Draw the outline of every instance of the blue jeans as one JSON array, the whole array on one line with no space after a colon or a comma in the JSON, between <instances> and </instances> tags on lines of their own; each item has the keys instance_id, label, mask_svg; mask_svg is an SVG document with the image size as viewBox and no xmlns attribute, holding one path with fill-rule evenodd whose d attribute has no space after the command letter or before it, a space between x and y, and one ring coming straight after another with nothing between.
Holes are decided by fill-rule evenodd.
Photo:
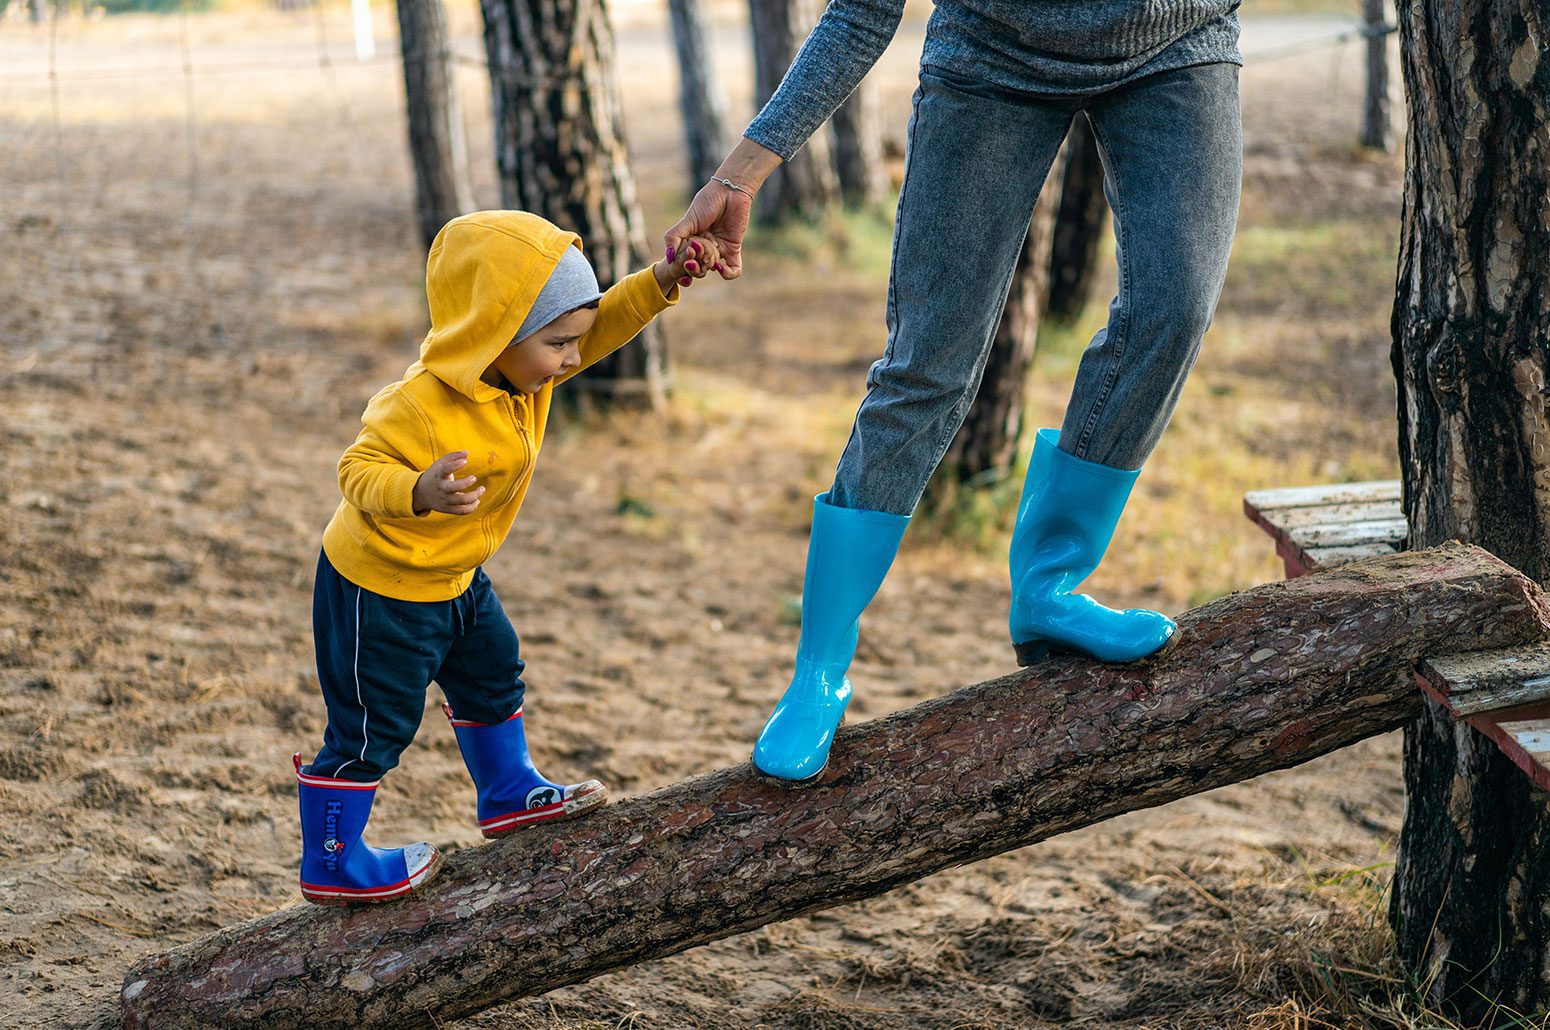
<instances>
[{"instance_id":1,"label":"blue jeans","mask_svg":"<svg viewBox=\"0 0 1550 1030\"><path fill-rule=\"evenodd\" d=\"M1078 458L1126 470L1142 467L1171 418L1220 295L1236 223L1242 164L1237 65L1215 62L1163 72L1101 94L1076 98L1022 94L924 67L914 96L904 176L894 233L884 356L869 371L867 392L840 460L829 499L838 506L910 515L976 394L1038 195L1074 116L1089 117L1105 165L1105 190L1115 222L1119 284L1107 321L1082 354L1058 445Z\"/></svg>"},{"instance_id":2,"label":"blue jeans","mask_svg":"<svg viewBox=\"0 0 1550 1030\"><path fill-rule=\"evenodd\" d=\"M388 598L347 581L321 553L314 586L313 619L317 667L328 718L323 745L307 771L315 775L370 782L397 765L400 753L412 742L421 720L427 687L433 679L440 687L459 718L486 723L502 723L521 707L525 691L516 635L485 573L480 568L463 594L449 601L419 602Z\"/></svg>"}]
</instances>

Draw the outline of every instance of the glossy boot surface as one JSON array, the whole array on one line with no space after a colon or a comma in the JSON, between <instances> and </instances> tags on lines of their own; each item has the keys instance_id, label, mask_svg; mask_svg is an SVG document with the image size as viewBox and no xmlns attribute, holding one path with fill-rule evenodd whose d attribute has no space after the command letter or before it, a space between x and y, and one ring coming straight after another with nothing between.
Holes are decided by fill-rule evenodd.
<instances>
[{"instance_id":1,"label":"glossy boot surface","mask_svg":"<svg viewBox=\"0 0 1550 1030\"><path fill-rule=\"evenodd\" d=\"M361 839L368 821L378 781L366 783L310 775L303 770L299 754L292 759L297 774L303 850L300 874L301 893L309 901L330 906L388 901L411 893L433 876L441 857L435 846L422 842L395 849L380 849L369 846Z\"/></svg>"},{"instance_id":2,"label":"glossy boot surface","mask_svg":"<svg viewBox=\"0 0 1550 1030\"><path fill-rule=\"evenodd\" d=\"M1019 664L1027 666L1053 652L1081 653L1109 662L1133 661L1156 653L1177 640L1177 625L1162 613L1146 609L1113 610L1074 590L1101 562L1140 470L1121 470L1076 458L1058 448L1058 430L1040 429L1029 465L1009 555L1012 589L1009 628Z\"/></svg>"},{"instance_id":3,"label":"glossy boot surface","mask_svg":"<svg viewBox=\"0 0 1550 1030\"><path fill-rule=\"evenodd\" d=\"M568 785L553 783L538 773L530 758L520 709L503 723L485 724L456 718L450 706L442 706L453 727L463 758L477 791L477 815L483 836L494 839L535 823L577 816L601 805L607 800L607 788L596 779Z\"/></svg>"},{"instance_id":4,"label":"glossy boot surface","mask_svg":"<svg viewBox=\"0 0 1550 1030\"><path fill-rule=\"evenodd\" d=\"M802 602L802 623L793 679L757 739L752 762L764 775L792 783L812 782L824 771L835 734L853 692L846 675L858 641L860 615L871 601L893 561L910 517L831 506L825 493L815 499Z\"/></svg>"}]
</instances>

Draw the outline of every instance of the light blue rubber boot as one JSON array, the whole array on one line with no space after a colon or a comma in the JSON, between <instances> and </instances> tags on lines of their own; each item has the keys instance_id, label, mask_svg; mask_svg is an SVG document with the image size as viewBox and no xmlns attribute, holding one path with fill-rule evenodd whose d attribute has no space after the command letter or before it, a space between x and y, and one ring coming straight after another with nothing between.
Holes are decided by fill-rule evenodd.
<instances>
[{"instance_id":1,"label":"light blue rubber boot","mask_svg":"<svg viewBox=\"0 0 1550 1030\"><path fill-rule=\"evenodd\" d=\"M1162 613L1145 609L1113 610L1074 590L1100 564L1139 472L1113 468L1077 458L1058 448L1058 429L1039 429L1029 465L1010 550L1012 593L1009 627L1019 665L1027 666L1053 652L1077 652L1110 662L1133 661L1156 653L1177 639L1177 625Z\"/></svg>"},{"instance_id":2,"label":"light blue rubber boot","mask_svg":"<svg viewBox=\"0 0 1550 1030\"><path fill-rule=\"evenodd\" d=\"M910 516L831 506L826 493L816 496L803 592L801 629L794 678L759 736L752 756L756 769L769 776L798 783L815 780L824 770L835 734L853 691L846 674L858 641L859 618L881 584L896 555Z\"/></svg>"},{"instance_id":3,"label":"light blue rubber boot","mask_svg":"<svg viewBox=\"0 0 1550 1030\"><path fill-rule=\"evenodd\" d=\"M297 776L303 849L300 872L300 889L307 901L325 905L344 905L387 901L413 893L433 875L441 858L435 846L422 842L395 849L377 849L361 840L373 804L377 781L366 783L312 775L303 768L299 754L292 757Z\"/></svg>"}]
</instances>

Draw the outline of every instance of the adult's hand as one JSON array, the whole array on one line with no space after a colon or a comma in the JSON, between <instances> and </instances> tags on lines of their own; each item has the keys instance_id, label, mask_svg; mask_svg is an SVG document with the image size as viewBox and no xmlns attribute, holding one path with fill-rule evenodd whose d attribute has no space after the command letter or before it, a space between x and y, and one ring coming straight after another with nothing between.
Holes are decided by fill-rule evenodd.
<instances>
[{"instance_id":1,"label":"adult's hand","mask_svg":"<svg viewBox=\"0 0 1550 1030\"><path fill-rule=\"evenodd\" d=\"M705 237L714 243L721 259L715 268L726 281L738 278L744 272L740 250L749 225L754 196L768 177L782 162L779 155L745 137L737 145L715 173L718 178L731 180L738 188L730 187L713 179L698 191L682 219L664 234L664 244L674 255L693 236Z\"/></svg>"},{"instance_id":2,"label":"adult's hand","mask_svg":"<svg viewBox=\"0 0 1550 1030\"><path fill-rule=\"evenodd\" d=\"M741 246L750 221L753 197L716 181L711 181L698 191L682 219L664 234L664 241L670 256L680 255L690 237L701 236L714 243L720 258L715 268L725 280L737 279L742 273Z\"/></svg>"}]
</instances>

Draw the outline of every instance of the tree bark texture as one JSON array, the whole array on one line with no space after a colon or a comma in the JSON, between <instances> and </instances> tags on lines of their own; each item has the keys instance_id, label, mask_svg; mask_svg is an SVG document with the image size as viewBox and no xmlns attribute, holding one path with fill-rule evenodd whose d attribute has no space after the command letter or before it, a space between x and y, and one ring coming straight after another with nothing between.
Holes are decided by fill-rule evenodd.
<instances>
[{"instance_id":1,"label":"tree bark texture","mask_svg":"<svg viewBox=\"0 0 1550 1030\"><path fill-rule=\"evenodd\" d=\"M816 217L837 197L838 185L831 158L827 134L818 131L766 180L758 195L755 215L765 224L776 224L795 217ZM760 109L776 91L814 20L808 17L808 0L749 0L755 71L755 106Z\"/></svg>"},{"instance_id":2,"label":"tree bark texture","mask_svg":"<svg viewBox=\"0 0 1550 1030\"><path fill-rule=\"evenodd\" d=\"M441 0L396 0L406 93L409 145L416 178L416 220L424 246L428 251L441 227L453 218L474 209L469 181L466 139L455 87L445 12Z\"/></svg>"},{"instance_id":3,"label":"tree bark texture","mask_svg":"<svg viewBox=\"0 0 1550 1030\"><path fill-rule=\"evenodd\" d=\"M1367 33L1367 76L1361 144L1369 148L1389 151L1393 148L1392 123L1389 95L1388 38L1385 10L1389 0L1363 0L1364 18Z\"/></svg>"},{"instance_id":4,"label":"tree bark texture","mask_svg":"<svg viewBox=\"0 0 1550 1030\"><path fill-rule=\"evenodd\" d=\"M1074 322L1081 314L1091 294L1100 242L1107 227L1108 207L1104 193L1104 170L1090 123L1084 115L1074 118L1064 148L1059 206L1055 218L1051 248L1049 298L1044 312L1049 318L1062 322Z\"/></svg>"},{"instance_id":5,"label":"tree bark texture","mask_svg":"<svg viewBox=\"0 0 1550 1030\"><path fill-rule=\"evenodd\" d=\"M726 105L724 94L715 75L699 0L668 0L671 29L679 67L680 104L684 122L690 180L687 196L692 197L716 171L724 152Z\"/></svg>"},{"instance_id":6,"label":"tree bark texture","mask_svg":"<svg viewBox=\"0 0 1550 1030\"><path fill-rule=\"evenodd\" d=\"M886 186L881 137L877 124L875 96L868 82L864 80L831 117L834 147L833 159L841 197L848 206L861 207L879 203L886 193Z\"/></svg>"},{"instance_id":7,"label":"tree bark texture","mask_svg":"<svg viewBox=\"0 0 1550 1030\"><path fill-rule=\"evenodd\" d=\"M1541 583L1550 577L1550 419L1545 398L1550 357L1550 59L1545 50L1550 25L1544 0L1509 0L1491 4L1422 0L1400 6L1399 22L1409 110L1406 184L1392 332L1405 508L1413 548L1456 537L1487 549ZM1389 910L1401 958L1434 1003L1450 1007L1466 1026L1506 1023L1502 1005L1527 1013L1550 1005L1550 796L1529 790L1528 780L1495 746L1431 702L1407 730L1405 772L1409 797Z\"/></svg>"},{"instance_id":8,"label":"tree bark texture","mask_svg":"<svg viewBox=\"0 0 1550 1030\"><path fill-rule=\"evenodd\" d=\"M965 484L1008 475L1015 459L1022 429L1026 381L1035 359L1040 318L1048 294L1051 241L1057 204L1052 201L1061 194L1058 165L1050 174L1035 205L1027 235L1017 261L1003 310L974 400L942 459L940 475L933 479L933 489L953 489L949 484Z\"/></svg>"},{"instance_id":9,"label":"tree bark texture","mask_svg":"<svg viewBox=\"0 0 1550 1030\"><path fill-rule=\"evenodd\" d=\"M504 206L534 212L579 235L603 289L648 263L656 248L648 247L623 136L606 0L481 0L491 83L496 157ZM660 405L666 390L666 342L659 325L653 324L631 343L571 382L566 389Z\"/></svg>"},{"instance_id":10,"label":"tree bark texture","mask_svg":"<svg viewBox=\"0 0 1550 1030\"><path fill-rule=\"evenodd\" d=\"M1182 641L1161 658L1124 666L1065 656L842 731L820 787L801 791L772 785L743 765L705 774L620 803L572 823L544 827L452 855L422 897L354 910L295 906L142 961L129 970L123 993L124 1027L402 1027L431 1025L794 916L875 895L952 865L973 861L1089 824L1309 760L1412 719L1420 703L1410 670L1426 655L1544 640L1550 615L1536 585L1477 548L1447 546L1372 560L1231 595L1181 616Z\"/></svg>"}]
</instances>

